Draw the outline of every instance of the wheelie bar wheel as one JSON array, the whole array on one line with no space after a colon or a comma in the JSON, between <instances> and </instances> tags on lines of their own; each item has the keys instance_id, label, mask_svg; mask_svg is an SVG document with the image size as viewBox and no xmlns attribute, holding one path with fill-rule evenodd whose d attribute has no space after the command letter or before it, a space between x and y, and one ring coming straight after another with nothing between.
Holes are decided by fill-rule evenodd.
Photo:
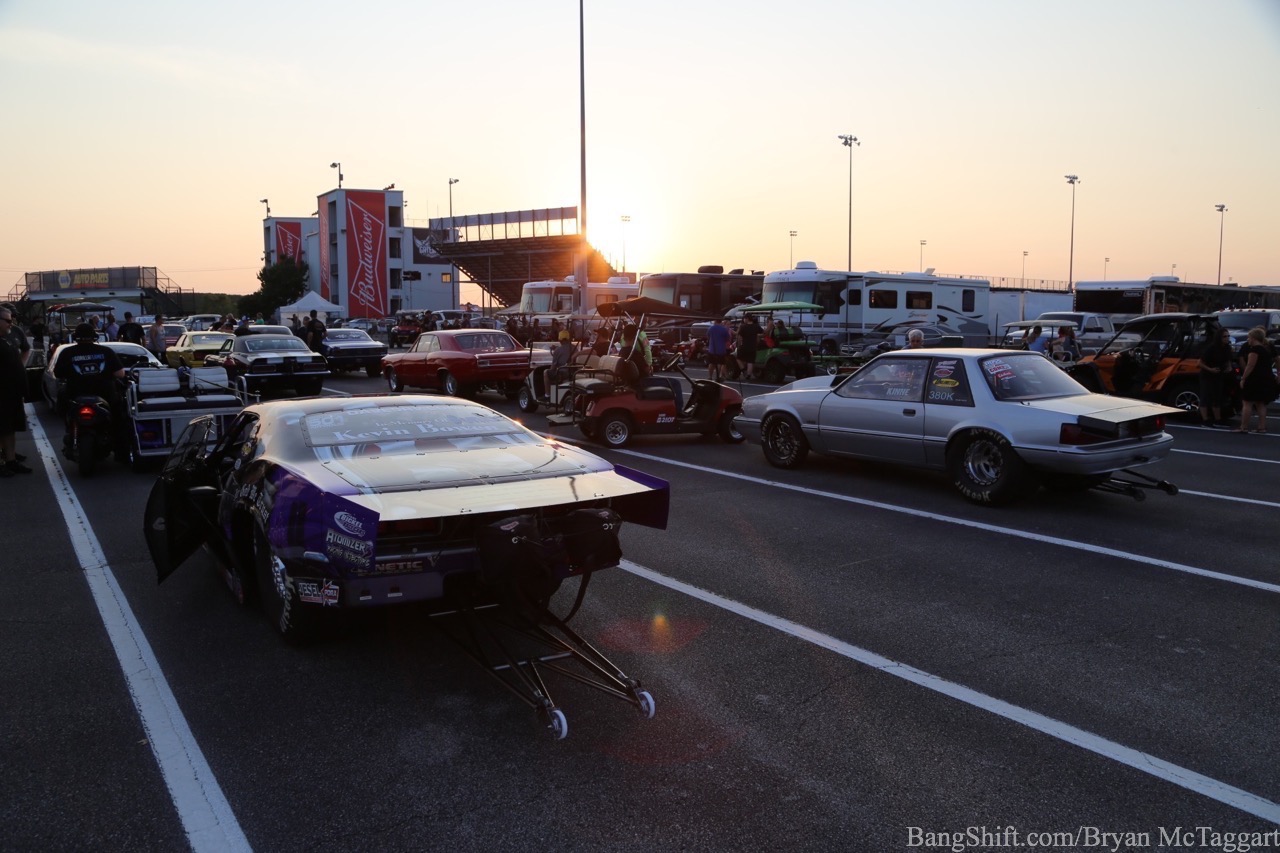
<instances>
[{"instance_id":1,"label":"wheelie bar wheel","mask_svg":"<svg viewBox=\"0 0 1280 853\"><path fill-rule=\"evenodd\" d=\"M645 719L653 719L656 712L656 704L652 695L646 690L640 690L635 696L638 703L638 710Z\"/></svg>"}]
</instances>

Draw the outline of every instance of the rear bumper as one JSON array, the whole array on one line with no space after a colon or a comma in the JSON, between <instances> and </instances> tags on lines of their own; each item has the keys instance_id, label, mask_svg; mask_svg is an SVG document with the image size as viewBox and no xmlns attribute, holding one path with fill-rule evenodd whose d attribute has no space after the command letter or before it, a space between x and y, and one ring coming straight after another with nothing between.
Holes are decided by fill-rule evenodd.
<instances>
[{"instance_id":1,"label":"rear bumper","mask_svg":"<svg viewBox=\"0 0 1280 853\"><path fill-rule=\"evenodd\" d=\"M1148 465L1163 460L1169 453L1173 444L1173 437L1166 432L1136 443L1128 441L1111 446L1088 446L1075 448L1051 447L1017 447L1017 452L1030 465L1040 470L1071 474L1101 474Z\"/></svg>"}]
</instances>

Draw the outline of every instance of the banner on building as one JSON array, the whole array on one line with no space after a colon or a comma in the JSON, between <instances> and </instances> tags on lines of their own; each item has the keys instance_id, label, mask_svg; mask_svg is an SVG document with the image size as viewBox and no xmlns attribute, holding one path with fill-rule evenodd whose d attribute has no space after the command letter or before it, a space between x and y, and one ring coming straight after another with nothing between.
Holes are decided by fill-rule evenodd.
<instances>
[{"instance_id":1,"label":"banner on building","mask_svg":"<svg viewBox=\"0 0 1280 853\"><path fill-rule=\"evenodd\" d=\"M301 222L285 222L277 220L276 225L276 261L280 262L285 258L291 258L296 264L301 263L303 256Z\"/></svg>"},{"instance_id":2,"label":"banner on building","mask_svg":"<svg viewBox=\"0 0 1280 853\"><path fill-rule=\"evenodd\" d=\"M331 301L330 286L330 233L328 200L321 196L318 200L319 261L320 266L319 275L319 292L322 298Z\"/></svg>"},{"instance_id":3,"label":"banner on building","mask_svg":"<svg viewBox=\"0 0 1280 853\"><path fill-rule=\"evenodd\" d=\"M386 194L381 192L353 191L346 194L346 240L348 292L347 311L349 317L382 318L387 315L388 275L386 224Z\"/></svg>"},{"instance_id":4,"label":"banner on building","mask_svg":"<svg viewBox=\"0 0 1280 853\"><path fill-rule=\"evenodd\" d=\"M419 265L443 262L443 259L435 248L431 241L432 230L427 228L410 228L413 243L412 254L413 265Z\"/></svg>"}]
</instances>

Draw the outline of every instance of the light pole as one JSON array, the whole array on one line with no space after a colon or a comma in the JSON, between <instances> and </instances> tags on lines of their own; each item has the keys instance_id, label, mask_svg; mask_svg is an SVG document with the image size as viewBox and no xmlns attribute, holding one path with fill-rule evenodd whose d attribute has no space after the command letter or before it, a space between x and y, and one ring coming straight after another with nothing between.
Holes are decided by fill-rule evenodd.
<instances>
[{"instance_id":1,"label":"light pole","mask_svg":"<svg viewBox=\"0 0 1280 853\"><path fill-rule=\"evenodd\" d=\"M852 271L852 263L851 258L852 248L852 155L854 146L861 146L856 136L848 135L837 135L843 146L849 148L849 171L848 214L848 242L847 269Z\"/></svg>"},{"instance_id":2,"label":"light pole","mask_svg":"<svg viewBox=\"0 0 1280 853\"><path fill-rule=\"evenodd\" d=\"M1026 278L1025 276L1026 260L1028 255L1028 251L1024 250L1022 253L1022 276L1021 280L1025 288L1025 282Z\"/></svg>"},{"instance_id":3,"label":"light pole","mask_svg":"<svg viewBox=\"0 0 1280 853\"><path fill-rule=\"evenodd\" d=\"M923 273L923 249L926 245L927 241L923 239L919 241L920 248L920 252L919 271Z\"/></svg>"},{"instance_id":4,"label":"light pole","mask_svg":"<svg viewBox=\"0 0 1280 853\"><path fill-rule=\"evenodd\" d=\"M1075 204L1075 191L1076 185L1081 180L1075 175L1066 175L1065 178L1072 188L1071 227L1069 257L1069 277L1068 275L1069 286L1073 286L1074 281L1073 274L1074 244L1074 226Z\"/></svg>"},{"instance_id":5,"label":"light pole","mask_svg":"<svg viewBox=\"0 0 1280 853\"><path fill-rule=\"evenodd\" d=\"M342 188L343 175L341 166L341 162L335 161L331 163L331 168L334 168L338 170L338 188Z\"/></svg>"},{"instance_id":6,"label":"light pole","mask_svg":"<svg viewBox=\"0 0 1280 853\"><path fill-rule=\"evenodd\" d=\"M1226 205L1213 205L1213 209L1217 210L1217 283L1222 284L1222 228L1226 228Z\"/></svg>"},{"instance_id":7,"label":"light pole","mask_svg":"<svg viewBox=\"0 0 1280 853\"><path fill-rule=\"evenodd\" d=\"M266 205L266 211L265 213L266 217L270 217L270 211L269 202L267 198L264 198L259 201L265 205Z\"/></svg>"},{"instance_id":8,"label":"light pole","mask_svg":"<svg viewBox=\"0 0 1280 853\"><path fill-rule=\"evenodd\" d=\"M622 225L622 271L625 275L626 269L626 225L630 222L631 218L629 215L623 215L620 217Z\"/></svg>"},{"instance_id":9,"label":"light pole","mask_svg":"<svg viewBox=\"0 0 1280 853\"><path fill-rule=\"evenodd\" d=\"M1110 258L1108 257L1104 257L1104 281L1107 280L1107 275Z\"/></svg>"},{"instance_id":10,"label":"light pole","mask_svg":"<svg viewBox=\"0 0 1280 853\"><path fill-rule=\"evenodd\" d=\"M575 262L575 281L583 293L589 278L590 248L588 242L587 221L587 152L585 90L585 33L584 0L579 0L579 29L580 115L580 173L579 252Z\"/></svg>"},{"instance_id":11,"label":"light pole","mask_svg":"<svg viewBox=\"0 0 1280 853\"><path fill-rule=\"evenodd\" d=\"M452 200L452 186L460 181L455 178L448 178L449 207L449 242L453 242L454 230ZM456 308L460 298L460 293L459 284L457 280L456 265L451 262L450 280L452 292L453 304Z\"/></svg>"},{"instance_id":12,"label":"light pole","mask_svg":"<svg viewBox=\"0 0 1280 853\"><path fill-rule=\"evenodd\" d=\"M796 237L798 232L794 230L790 230L789 233L790 242L789 257L789 268L794 268L794 238Z\"/></svg>"},{"instance_id":13,"label":"light pole","mask_svg":"<svg viewBox=\"0 0 1280 853\"><path fill-rule=\"evenodd\" d=\"M1176 276L1176 271L1177 265L1178 264L1174 263L1171 266L1171 276L1177 277Z\"/></svg>"}]
</instances>

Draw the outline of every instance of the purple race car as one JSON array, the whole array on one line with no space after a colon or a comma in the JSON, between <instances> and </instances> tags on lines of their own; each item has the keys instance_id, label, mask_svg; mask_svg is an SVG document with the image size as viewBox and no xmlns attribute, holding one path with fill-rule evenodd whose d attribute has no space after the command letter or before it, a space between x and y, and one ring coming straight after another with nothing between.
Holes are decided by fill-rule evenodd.
<instances>
[{"instance_id":1,"label":"purple race car","mask_svg":"<svg viewBox=\"0 0 1280 853\"><path fill-rule=\"evenodd\" d=\"M214 553L233 592L242 603L257 599L278 631L285 636L308 634L324 611L416 602L438 603L443 608L482 601L541 607L564 579L616 565L621 557L617 531L622 520L665 529L668 499L667 483L537 434L487 407L451 397L403 396L277 400L246 407L209 453L205 451L210 419L193 420L167 462L148 500L144 533L162 582L203 543Z\"/></svg>"}]
</instances>

